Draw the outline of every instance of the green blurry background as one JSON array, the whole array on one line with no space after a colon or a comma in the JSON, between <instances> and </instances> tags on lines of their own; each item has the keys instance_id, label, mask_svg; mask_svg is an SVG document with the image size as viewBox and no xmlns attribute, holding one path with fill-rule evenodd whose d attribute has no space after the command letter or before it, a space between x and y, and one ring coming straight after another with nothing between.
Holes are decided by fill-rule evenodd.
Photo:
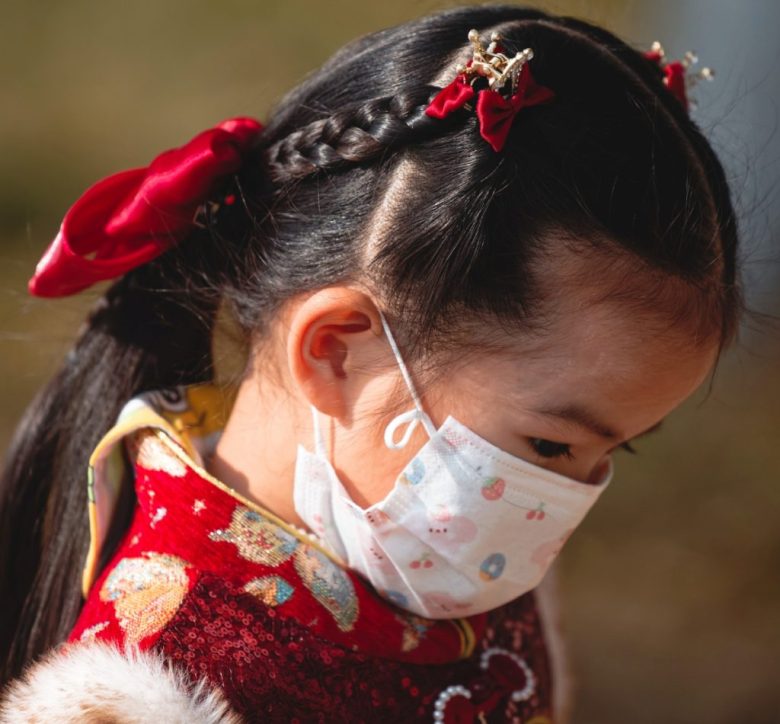
<instances>
[{"instance_id":1,"label":"green blurry background","mask_svg":"<svg viewBox=\"0 0 780 724\"><path fill-rule=\"evenodd\" d=\"M564 623L577 679L575 723L780 722L780 447L780 328L754 316L747 319L739 344L724 357L711 390L699 393L671 416L664 430L640 443L638 457L620 453L615 481L560 555ZM64 2L0 2L0 254L0 449L5 449L17 419L39 385L54 372L100 286L75 297L48 301L28 296L25 285L65 210L89 184L115 171L146 164L161 150L182 144L194 134L233 114L263 116L278 97L351 37L452 5L444 2L269 1ZM694 114L726 164L742 220L744 269L751 307L772 314L780 313L780 220L778 112L780 3L755 1L593 2L538 3L543 8L596 21L642 49L658 38L672 59L691 49L716 70L716 81L700 84L693 94L701 104Z\"/></svg>"}]
</instances>

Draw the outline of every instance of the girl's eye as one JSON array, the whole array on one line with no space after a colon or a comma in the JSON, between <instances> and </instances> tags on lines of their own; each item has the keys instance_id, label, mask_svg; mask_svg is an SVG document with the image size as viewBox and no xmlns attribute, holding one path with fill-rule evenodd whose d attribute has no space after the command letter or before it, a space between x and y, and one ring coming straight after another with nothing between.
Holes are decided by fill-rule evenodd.
<instances>
[{"instance_id":1,"label":"girl's eye","mask_svg":"<svg viewBox=\"0 0 780 724\"><path fill-rule=\"evenodd\" d=\"M571 460L574 456L571 453L569 444L555 442L539 438L529 438L531 446L538 455L547 458L556 458L564 456Z\"/></svg>"},{"instance_id":2,"label":"girl's eye","mask_svg":"<svg viewBox=\"0 0 780 724\"><path fill-rule=\"evenodd\" d=\"M531 446L536 453L545 458L552 459L564 456L572 460L574 457L570 450L569 444L555 442L540 438L529 438ZM633 454L638 454L637 450L633 448L629 442L623 442L618 447L627 451Z\"/></svg>"}]
</instances>

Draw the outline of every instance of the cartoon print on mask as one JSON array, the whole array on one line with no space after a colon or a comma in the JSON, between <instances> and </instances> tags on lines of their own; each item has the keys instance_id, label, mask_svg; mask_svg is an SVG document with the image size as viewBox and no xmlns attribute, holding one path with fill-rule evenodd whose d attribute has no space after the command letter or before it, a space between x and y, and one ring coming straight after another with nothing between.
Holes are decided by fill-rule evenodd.
<instances>
[{"instance_id":1,"label":"cartoon print on mask","mask_svg":"<svg viewBox=\"0 0 780 724\"><path fill-rule=\"evenodd\" d=\"M491 477L484 480L481 487L481 492L483 497L488 500L499 500L503 495L506 486L505 481L501 478L495 477Z\"/></svg>"},{"instance_id":2,"label":"cartoon print on mask","mask_svg":"<svg viewBox=\"0 0 780 724\"><path fill-rule=\"evenodd\" d=\"M422 480L425 474L425 467L423 461L419 459L413 459L408 469L401 474L401 482L414 486L419 484Z\"/></svg>"},{"instance_id":3,"label":"cartoon print on mask","mask_svg":"<svg viewBox=\"0 0 780 724\"><path fill-rule=\"evenodd\" d=\"M409 567L414 570L431 568L434 566L434 562L431 558L430 552L426 551L419 558L415 559L410 562Z\"/></svg>"},{"instance_id":4,"label":"cartoon print on mask","mask_svg":"<svg viewBox=\"0 0 780 724\"><path fill-rule=\"evenodd\" d=\"M386 575L392 575L397 574L395 567L385 554L379 545L374 540L365 547L369 554L368 566L374 568Z\"/></svg>"},{"instance_id":5,"label":"cartoon print on mask","mask_svg":"<svg viewBox=\"0 0 780 724\"><path fill-rule=\"evenodd\" d=\"M365 514L366 520L375 528L381 530L390 520L389 516L382 510L368 510Z\"/></svg>"},{"instance_id":6,"label":"cartoon print on mask","mask_svg":"<svg viewBox=\"0 0 780 724\"><path fill-rule=\"evenodd\" d=\"M276 567L288 560L295 550L299 542L295 537L259 514L239 504L233 511L229 528L211 531L207 536L214 541L224 541L235 544L238 554L243 558L253 562Z\"/></svg>"},{"instance_id":7,"label":"cartoon print on mask","mask_svg":"<svg viewBox=\"0 0 780 724\"><path fill-rule=\"evenodd\" d=\"M451 514L447 507L440 505L435 511L427 510L411 516L408 525L409 529L417 535L423 543L427 543L435 550L445 555L454 555L466 543L473 541L477 536L478 528L472 520L464 516Z\"/></svg>"},{"instance_id":8,"label":"cartoon print on mask","mask_svg":"<svg viewBox=\"0 0 780 724\"><path fill-rule=\"evenodd\" d=\"M363 527L357 529L356 534L360 542L360 547L365 553L366 564L372 569L387 575L397 574L395 567L389 559L378 540L381 535L381 527L388 518L382 511L373 511L365 514L367 520L374 526L370 529ZM375 538L374 531L377 534Z\"/></svg>"},{"instance_id":9,"label":"cartoon print on mask","mask_svg":"<svg viewBox=\"0 0 780 724\"><path fill-rule=\"evenodd\" d=\"M506 557L500 553L493 553L484 560L480 566L480 576L482 580L489 581L495 580L501 576L506 564Z\"/></svg>"}]
</instances>

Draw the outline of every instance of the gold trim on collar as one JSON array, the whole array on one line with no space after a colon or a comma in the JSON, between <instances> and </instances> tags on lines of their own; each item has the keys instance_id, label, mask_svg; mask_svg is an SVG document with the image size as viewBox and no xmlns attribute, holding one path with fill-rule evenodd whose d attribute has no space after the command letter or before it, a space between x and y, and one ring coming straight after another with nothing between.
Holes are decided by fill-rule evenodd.
<instances>
[{"instance_id":1,"label":"gold trim on collar","mask_svg":"<svg viewBox=\"0 0 780 724\"><path fill-rule=\"evenodd\" d=\"M171 436L169 432L162 428L155 428L157 436L180 460L197 474L240 502L244 506L267 518L293 536L305 543L315 548L341 567L347 569L346 563L333 553L325 548L315 539L262 506L258 503L247 498L211 474L183 451L177 440Z\"/></svg>"}]
</instances>

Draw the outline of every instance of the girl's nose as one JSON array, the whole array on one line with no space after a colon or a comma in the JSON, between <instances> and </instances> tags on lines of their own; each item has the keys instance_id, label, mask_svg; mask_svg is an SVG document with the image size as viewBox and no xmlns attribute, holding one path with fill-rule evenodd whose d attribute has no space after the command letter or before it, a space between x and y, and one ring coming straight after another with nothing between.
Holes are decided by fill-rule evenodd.
<instances>
[{"instance_id":1,"label":"girl's nose","mask_svg":"<svg viewBox=\"0 0 780 724\"><path fill-rule=\"evenodd\" d=\"M601 482L601 481L608 471L610 462L610 456L606 455L600 462L595 465L587 479L585 484L591 485L595 485Z\"/></svg>"}]
</instances>

